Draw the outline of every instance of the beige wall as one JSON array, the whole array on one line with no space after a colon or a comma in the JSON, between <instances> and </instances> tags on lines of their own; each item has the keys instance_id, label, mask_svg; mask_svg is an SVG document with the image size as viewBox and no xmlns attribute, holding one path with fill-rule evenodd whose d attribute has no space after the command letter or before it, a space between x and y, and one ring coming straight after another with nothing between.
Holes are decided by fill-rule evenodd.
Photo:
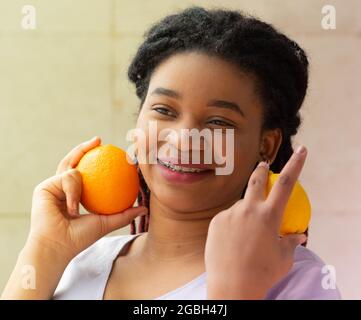
<instances>
[{"instance_id":1,"label":"beige wall","mask_svg":"<svg viewBox=\"0 0 361 320\"><path fill-rule=\"evenodd\" d=\"M37 183L54 173L57 163L71 147L96 134L101 136L105 142L125 146L125 132L134 125L137 102L132 88L126 80L125 70L141 39L142 34L150 23L177 8L185 7L190 4L213 5L244 9L272 23L291 36L309 52L311 67L310 89L303 110L304 123L296 140L309 148L309 156L301 179L311 198L313 206L313 216L309 246L330 264L336 267L338 284L345 298L361 298L360 252L361 234L361 190L359 183L361 179L360 122L361 26L361 2L357 0L339 1L310 0L306 1L257 0L237 1L192 1L54 0L32 0L26 2L37 8L37 30L25 31L20 27L22 0L2 0L0 4L0 153L0 291L5 282L24 242L29 225L32 190ZM321 7L325 4L332 4L336 7L337 29L325 31L321 27Z\"/></svg>"}]
</instances>

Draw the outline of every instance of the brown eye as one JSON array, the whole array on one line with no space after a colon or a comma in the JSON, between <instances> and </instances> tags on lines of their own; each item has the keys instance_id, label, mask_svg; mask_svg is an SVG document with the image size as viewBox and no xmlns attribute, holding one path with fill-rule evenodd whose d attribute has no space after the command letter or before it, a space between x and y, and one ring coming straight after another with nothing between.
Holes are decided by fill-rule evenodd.
<instances>
[{"instance_id":1,"label":"brown eye","mask_svg":"<svg viewBox=\"0 0 361 320\"><path fill-rule=\"evenodd\" d=\"M213 124L217 126L229 127L233 127L233 125L229 123L219 119L215 119L208 122L209 123Z\"/></svg>"},{"instance_id":2,"label":"brown eye","mask_svg":"<svg viewBox=\"0 0 361 320\"><path fill-rule=\"evenodd\" d=\"M161 114L168 116L174 117L174 115L172 111L171 111L166 108L162 107L155 107L157 108L153 108L153 110Z\"/></svg>"}]
</instances>

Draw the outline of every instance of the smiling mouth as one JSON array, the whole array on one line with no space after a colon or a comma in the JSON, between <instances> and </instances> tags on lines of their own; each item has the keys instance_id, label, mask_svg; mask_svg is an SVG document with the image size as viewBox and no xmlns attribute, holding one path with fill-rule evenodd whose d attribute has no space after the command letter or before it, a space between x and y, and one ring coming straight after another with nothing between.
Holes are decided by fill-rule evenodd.
<instances>
[{"instance_id":1,"label":"smiling mouth","mask_svg":"<svg viewBox=\"0 0 361 320\"><path fill-rule=\"evenodd\" d=\"M202 172L212 171L209 169L201 169L197 168L185 167L173 164L169 162L164 162L159 159L157 159L158 163L163 166L175 172L184 173L204 173Z\"/></svg>"}]
</instances>

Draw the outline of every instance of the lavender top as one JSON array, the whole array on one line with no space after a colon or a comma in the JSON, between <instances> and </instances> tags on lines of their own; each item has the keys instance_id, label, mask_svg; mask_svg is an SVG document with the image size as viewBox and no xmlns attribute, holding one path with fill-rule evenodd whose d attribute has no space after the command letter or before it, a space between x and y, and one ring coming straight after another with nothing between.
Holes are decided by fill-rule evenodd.
<instances>
[{"instance_id":1,"label":"lavender top","mask_svg":"<svg viewBox=\"0 0 361 320\"><path fill-rule=\"evenodd\" d=\"M65 270L54 294L53 299L60 299L67 300L71 299L78 300L86 299L95 300L99 300L103 299L104 291L112 268L113 262L127 247L135 237L140 236L138 235L125 235L109 237L105 237L101 239L75 257L69 264ZM271 300L280 299L341 299L339 291L332 281L332 272L330 273L326 264L314 253L310 250L299 245L295 250L294 257L294 264L288 274L269 291L266 298ZM194 279L184 285L161 296L156 298L156 300L206 300L206 271Z\"/></svg>"}]
</instances>

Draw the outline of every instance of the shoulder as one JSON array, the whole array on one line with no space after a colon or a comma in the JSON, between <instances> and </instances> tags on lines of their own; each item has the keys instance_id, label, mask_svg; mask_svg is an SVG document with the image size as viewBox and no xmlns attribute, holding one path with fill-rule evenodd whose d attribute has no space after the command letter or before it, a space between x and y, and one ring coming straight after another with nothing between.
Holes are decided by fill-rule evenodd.
<instances>
[{"instance_id":1,"label":"shoulder","mask_svg":"<svg viewBox=\"0 0 361 320\"><path fill-rule=\"evenodd\" d=\"M63 274L54 294L53 299L101 299L114 260L120 251L128 241L132 239L135 235L122 235L118 236L103 237L92 245L73 258L66 268Z\"/></svg>"},{"instance_id":2,"label":"shoulder","mask_svg":"<svg viewBox=\"0 0 361 320\"><path fill-rule=\"evenodd\" d=\"M341 299L340 293L336 285L336 281L334 267L325 263L319 256L309 249L302 246L297 246L294 255L294 262L293 266L287 275L268 292L267 299L302 299L306 300L315 299L327 300L336 299Z\"/></svg>"},{"instance_id":3,"label":"shoulder","mask_svg":"<svg viewBox=\"0 0 361 320\"><path fill-rule=\"evenodd\" d=\"M84 267L90 270L102 270L103 263L106 262L115 257L126 242L134 237L133 235L120 235L118 236L110 236L101 238L92 245L83 251L74 258L71 262L69 266L75 264L79 267Z\"/></svg>"}]
</instances>

